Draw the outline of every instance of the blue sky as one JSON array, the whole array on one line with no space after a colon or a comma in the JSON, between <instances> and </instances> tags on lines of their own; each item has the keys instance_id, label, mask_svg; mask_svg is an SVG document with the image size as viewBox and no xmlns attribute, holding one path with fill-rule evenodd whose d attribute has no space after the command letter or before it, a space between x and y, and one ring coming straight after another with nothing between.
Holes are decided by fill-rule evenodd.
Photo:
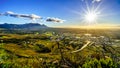
<instances>
[{"instance_id":1,"label":"blue sky","mask_svg":"<svg viewBox=\"0 0 120 68\"><path fill-rule=\"evenodd\" d=\"M79 14L81 14L84 15L84 13L82 13L83 9L86 9L86 3L84 2L88 1L86 2L90 5L94 4L90 2L92 2L92 0L85 0L86 1L81 0L0 0L0 13L3 13L7 11L11 11L15 13L22 14L35 14L41 16L45 19L48 17L56 17L67 21L63 22L65 23L60 23L44 22L42 21L41 23L45 24L51 27L70 27L74 26L72 27L80 26L84 24L81 19L81 15ZM120 0L102 0L99 2L95 2L94 5L96 6L100 4L101 3L102 3L99 10L102 10L101 13L102 16L99 18L98 17L97 23L100 24L116 24L116 25L120 24ZM19 24L28 23L32 21L28 19L17 18L5 16L0 16L0 23L14 23ZM74 12L78 12L76 13ZM78 13L79 13L78 15L77 13Z\"/></svg>"}]
</instances>

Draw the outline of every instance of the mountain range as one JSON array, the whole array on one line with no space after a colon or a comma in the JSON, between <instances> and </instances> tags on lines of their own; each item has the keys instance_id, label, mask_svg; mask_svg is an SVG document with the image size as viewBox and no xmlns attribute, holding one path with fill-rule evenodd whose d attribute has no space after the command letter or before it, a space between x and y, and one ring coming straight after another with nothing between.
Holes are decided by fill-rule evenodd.
<instances>
[{"instance_id":1,"label":"mountain range","mask_svg":"<svg viewBox=\"0 0 120 68\"><path fill-rule=\"evenodd\" d=\"M43 24L36 23L32 23L20 24L13 24L3 23L5 24L0 24L0 28L9 29L34 29L32 30L36 29L47 28L47 26Z\"/></svg>"}]
</instances>

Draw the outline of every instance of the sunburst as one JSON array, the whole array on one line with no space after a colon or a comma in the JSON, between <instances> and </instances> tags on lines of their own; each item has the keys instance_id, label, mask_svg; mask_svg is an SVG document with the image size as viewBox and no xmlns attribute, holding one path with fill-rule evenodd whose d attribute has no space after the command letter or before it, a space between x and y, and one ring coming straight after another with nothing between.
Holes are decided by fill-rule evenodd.
<instances>
[{"instance_id":1,"label":"sunburst","mask_svg":"<svg viewBox=\"0 0 120 68\"><path fill-rule=\"evenodd\" d=\"M97 20L101 17L99 16L102 16L100 8L101 3L99 3L95 8L95 6L92 2L92 5L89 5L86 1L86 9L82 9L84 10L83 14L81 14L81 16L84 23L85 21L86 25L90 25L91 26L97 24Z\"/></svg>"},{"instance_id":2,"label":"sunburst","mask_svg":"<svg viewBox=\"0 0 120 68\"><path fill-rule=\"evenodd\" d=\"M91 2L88 3L87 0L84 0L83 2L82 9L80 11L76 11L72 10L73 13L80 15L80 16L79 20L80 18L81 22L82 23L87 26L87 25L92 26L92 25L96 25L99 19L104 16L103 12L102 14L103 8L101 8L102 2L97 3L97 4L94 2L95 3ZM84 2L85 2L85 3L84 4Z\"/></svg>"},{"instance_id":3,"label":"sunburst","mask_svg":"<svg viewBox=\"0 0 120 68\"><path fill-rule=\"evenodd\" d=\"M94 24L92 23L96 22L97 18L98 18L98 14L95 12L92 11L87 13L84 15L84 17L87 23L88 22L90 24Z\"/></svg>"}]
</instances>

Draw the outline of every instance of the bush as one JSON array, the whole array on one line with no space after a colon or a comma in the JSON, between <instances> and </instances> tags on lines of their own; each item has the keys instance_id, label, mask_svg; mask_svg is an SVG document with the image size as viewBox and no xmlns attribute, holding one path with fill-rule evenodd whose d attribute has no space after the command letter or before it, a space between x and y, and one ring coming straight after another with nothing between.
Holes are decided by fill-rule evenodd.
<instances>
[{"instance_id":1,"label":"bush","mask_svg":"<svg viewBox=\"0 0 120 68\"><path fill-rule=\"evenodd\" d=\"M113 60L109 58L107 59L102 59L98 60L96 59L92 59L86 62L85 61L85 65L84 63L82 67L85 68L117 68L117 64L116 64L112 61Z\"/></svg>"},{"instance_id":2,"label":"bush","mask_svg":"<svg viewBox=\"0 0 120 68\"><path fill-rule=\"evenodd\" d=\"M52 51L49 49L50 48L43 46L45 45L40 44L36 44L35 49L36 51L42 53L47 53Z\"/></svg>"}]
</instances>

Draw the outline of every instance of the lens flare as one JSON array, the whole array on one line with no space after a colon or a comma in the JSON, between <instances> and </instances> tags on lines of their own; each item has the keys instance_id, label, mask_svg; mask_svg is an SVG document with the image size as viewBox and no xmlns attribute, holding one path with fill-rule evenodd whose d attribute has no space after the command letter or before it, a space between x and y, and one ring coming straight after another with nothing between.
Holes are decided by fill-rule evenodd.
<instances>
[{"instance_id":1,"label":"lens flare","mask_svg":"<svg viewBox=\"0 0 120 68\"><path fill-rule=\"evenodd\" d=\"M97 13L89 12L91 13L87 13L85 16L86 21L88 21L90 23L95 22L97 18Z\"/></svg>"}]
</instances>

